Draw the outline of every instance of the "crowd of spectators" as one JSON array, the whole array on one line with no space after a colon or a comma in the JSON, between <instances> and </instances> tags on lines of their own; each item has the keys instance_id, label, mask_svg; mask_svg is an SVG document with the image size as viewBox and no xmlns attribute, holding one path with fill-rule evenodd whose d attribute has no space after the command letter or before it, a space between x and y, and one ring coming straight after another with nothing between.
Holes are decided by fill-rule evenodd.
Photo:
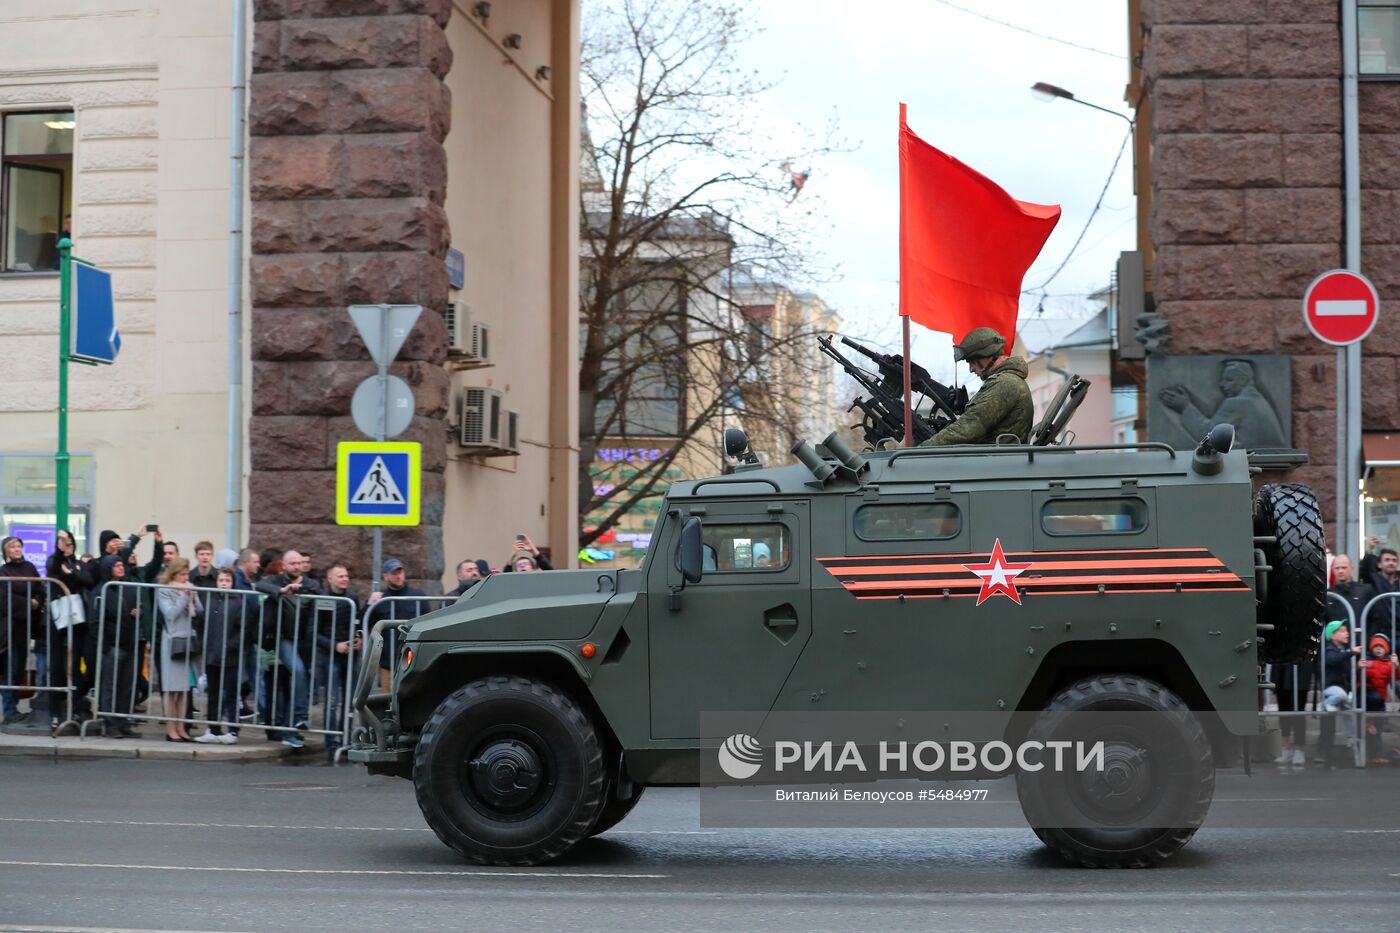
<instances>
[{"instance_id":1,"label":"crowd of spectators","mask_svg":"<svg viewBox=\"0 0 1400 933\"><path fill-rule=\"evenodd\" d=\"M1366 614L1366 608L1378 594L1400 592L1400 553L1373 537L1358 570L1348 555L1338 554L1331 560L1329 590L1337 599L1328 599L1329 621L1324 628L1319 662L1274 665L1271 673L1280 712L1306 712L1311 695L1313 710L1342 715L1359 707L1369 712L1384 712L1390 698L1400 699L1400 669L1392 642L1400 599L1386 600ZM1302 769L1306 764L1306 716L1281 717L1282 751L1275 764ZM1332 769L1345 762L1336 745L1338 715L1323 715L1321 721L1313 765ZM1384 755L1381 739L1382 719L1368 719L1364 746L1369 765L1400 764L1400 749L1392 749L1390 756ZM1363 738L1350 734L1351 717L1341 717L1348 747ZM1352 644L1352 622L1359 626L1359 640L1364 644ZM1339 602L1351 607L1350 617L1340 607Z\"/></svg>"},{"instance_id":2,"label":"crowd of spectators","mask_svg":"<svg viewBox=\"0 0 1400 933\"><path fill-rule=\"evenodd\" d=\"M235 744L249 723L263 727L269 740L303 748L315 701L324 703L320 724L332 756L338 746L350 669L368 627L383 619L408 621L460 596L495 572L528 572L553 569L545 555L520 533L498 571L485 559L464 559L455 566L457 586L439 598L408 584L408 567L395 556L383 561L378 579L356 591L348 564L336 561L320 572L307 549L216 550L208 540L194 544L192 565L154 524L123 538L112 530L100 533L98 555L77 555L73 535L61 530L43 572L24 557L21 539L7 536L0 544L0 684L54 687L33 693L28 713L19 711L20 690L0 688L0 711L6 724L33 720L56 729L67 713L63 694L72 686L75 720L100 714L106 736L133 736L133 723L148 714L152 689L160 691L162 719L166 741ZM81 623L61 625L59 602L67 594L82 600ZM148 536L154 542L149 560L137 560L137 549ZM380 658L384 673L397 652L392 642ZM199 735L190 735L190 720L209 724ZM204 709L195 709L196 691L203 694ZM43 576L62 585L34 582Z\"/></svg>"}]
</instances>

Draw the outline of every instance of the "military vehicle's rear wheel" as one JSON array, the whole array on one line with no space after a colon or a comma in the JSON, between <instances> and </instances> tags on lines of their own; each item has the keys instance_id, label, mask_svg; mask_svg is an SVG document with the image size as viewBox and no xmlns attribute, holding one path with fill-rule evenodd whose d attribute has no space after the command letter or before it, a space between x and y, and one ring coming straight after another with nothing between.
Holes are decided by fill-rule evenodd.
<instances>
[{"instance_id":1,"label":"military vehicle's rear wheel","mask_svg":"<svg viewBox=\"0 0 1400 933\"><path fill-rule=\"evenodd\" d=\"M476 862L493 865L534 865L560 857L588 834L600 814L606 777L602 746L590 718L570 697L552 686L526 678L497 676L471 682L447 697L428 720L415 751L414 781L417 800L429 825L446 844Z\"/></svg>"},{"instance_id":2,"label":"military vehicle's rear wheel","mask_svg":"<svg viewBox=\"0 0 1400 933\"><path fill-rule=\"evenodd\" d=\"M619 800L614 797L615 790L610 782L608 789L608 794L604 805L599 814L597 821L587 835L596 836L612 828L622 821L635 807L639 801L645 788L641 787L634 788L632 796L625 800Z\"/></svg>"},{"instance_id":3,"label":"military vehicle's rear wheel","mask_svg":"<svg viewBox=\"0 0 1400 933\"><path fill-rule=\"evenodd\" d=\"M1089 749L1098 741L1104 742L1103 769L1076 769L1077 752L1066 753L1067 768L1056 770L1051 755L1043 755L1044 770L1020 772L1017 777L1018 794L1026 817L1042 842L1066 860L1087 867L1150 867L1166 860L1189 841L1206 816L1214 790L1214 765L1209 741L1197 717L1173 692L1152 680L1129 675L1100 675L1077 682L1055 696L1029 730L1027 741L1084 741Z\"/></svg>"},{"instance_id":4,"label":"military vehicle's rear wheel","mask_svg":"<svg viewBox=\"0 0 1400 933\"><path fill-rule=\"evenodd\" d=\"M1326 618L1326 580L1325 545L1318 501L1309 486L1295 484L1263 485L1255 496L1254 526L1257 535L1275 537L1275 543L1267 543L1261 548L1270 567L1267 600L1259 606L1259 621L1272 625L1273 629L1264 634L1259 656L1264 663L1295 663L1315 659Z\"/></svg>"}]
</instances>

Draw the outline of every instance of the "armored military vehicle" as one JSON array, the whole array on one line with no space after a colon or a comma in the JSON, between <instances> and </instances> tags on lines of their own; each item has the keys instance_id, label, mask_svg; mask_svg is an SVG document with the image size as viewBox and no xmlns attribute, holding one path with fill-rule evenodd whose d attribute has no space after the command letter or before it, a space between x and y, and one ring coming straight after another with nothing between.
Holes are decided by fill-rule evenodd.
<instances>
[{"instance_id":1,"label":"armored military vehicle","mask_svg":"<svg viewBox=\"0 0 1400 933\"><path fill-rule=\"evenodd\" d=\"M643 568L492 575L453 604L403 625L390 693L373 693L388 621L374 627L359 678L356 705L362 722L349 756L374 772L411 778L426 821L445 843L479 864L530 865L548 861L624 819L648 786L705 784L726 737L705 726L706 713L732 711L893 710L1005 711L1009 739L1044 734L1054 715L1101 710L1156 712L1168 724L1165 737L1129 733L1109 738L1109 776L1018 772L1021 804L1041 841L1072 863L1100 867L1157 865L1186 843L1207 814L1217 767L1235 763L1246 739L1257 732L1260 663L1303 659L1315 652L1324 613L1322 529L1313 493L1298 485L1254 486L1249 458L1224 424L1188 452L1157 443L1102 446L1029 445L919 448L855 453L836 436L793 448L801 463L769 469L747 462L731 475L675 483L667 497ZM746 441L738 431L726 441L741 459ZM1056 428L1034 436L1053 443Z\"/></svg>"}]
</instances>

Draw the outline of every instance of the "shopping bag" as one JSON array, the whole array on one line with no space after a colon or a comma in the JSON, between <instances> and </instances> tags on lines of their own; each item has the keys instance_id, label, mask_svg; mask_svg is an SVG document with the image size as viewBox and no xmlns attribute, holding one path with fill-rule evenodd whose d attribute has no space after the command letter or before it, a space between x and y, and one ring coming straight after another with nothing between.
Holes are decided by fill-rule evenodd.
<instances>
[{"instance_id":1,"label":"shopping bag","mask_svg":"<svg viewBox=\"0 0 1400 933\"><path fill-rule=\"evenodd\" d=\"M81 596L75 594L54 599L50 603L51 616L54 627L60 630L67 630L77 625L84 624L86 620L84 603Z\"/></svg>"}]
</instances>

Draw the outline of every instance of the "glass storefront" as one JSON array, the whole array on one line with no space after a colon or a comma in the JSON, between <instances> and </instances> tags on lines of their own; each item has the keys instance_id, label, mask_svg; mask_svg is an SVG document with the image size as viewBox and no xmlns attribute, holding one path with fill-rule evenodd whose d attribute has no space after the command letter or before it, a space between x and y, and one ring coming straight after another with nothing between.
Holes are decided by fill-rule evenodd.
<instances>
[{"instance_id":1,"label":"glass storefront","mask_svg":"<svg viewBox=\"0 0 1400 933\"><path fill-rule=\"evenodd\" d=\"M55 520L56 470L52 454L36 453L0 453L0 524L7 534L15 534L26 540L26 554L32 558L41 548L38 542L41 538L46 542L44 548L50 548ZM92 553L96 546L95 533L91 531L95 486L95 462L91 454L71 455L69 490L69 527L75 537L78 553Z\"/></svg>"}]
</instances>

